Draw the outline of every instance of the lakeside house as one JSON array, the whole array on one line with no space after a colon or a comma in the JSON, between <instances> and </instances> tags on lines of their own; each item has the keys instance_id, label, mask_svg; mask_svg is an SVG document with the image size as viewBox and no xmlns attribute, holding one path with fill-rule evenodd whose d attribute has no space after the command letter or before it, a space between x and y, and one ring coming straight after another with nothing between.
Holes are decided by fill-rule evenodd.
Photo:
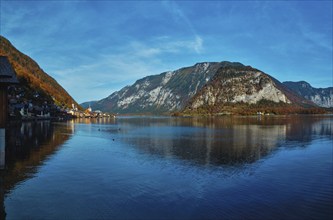
<instances>
[{"instance_id":1,"label":"lakeside house","mask_svg":"<svg viewBox=\"0 0 333 220\"><path fill-rule=\"evenodd\" d=\"M15 70L12 67L7 57L5 56L0 56L0 127L4 127L7 120L8 112L8 86L12 84L19 84L16 74Z\"/></svg>"},{"instance_id":2,"label":"lakeside house","mask_svg":"<svg viewBox=\"0 0 333 220\"><path fill-rule=\"evenodd\" d=\"M66 109L67 114L68 114L74 117L79 118L98 118L111 117L111 115L106 113L101 112L103 111L97 110L93 111L91 107L89 106L86 110L82 111L78 110L78 109L73 103L71 109Z\"/></svg>"}]
</instances>

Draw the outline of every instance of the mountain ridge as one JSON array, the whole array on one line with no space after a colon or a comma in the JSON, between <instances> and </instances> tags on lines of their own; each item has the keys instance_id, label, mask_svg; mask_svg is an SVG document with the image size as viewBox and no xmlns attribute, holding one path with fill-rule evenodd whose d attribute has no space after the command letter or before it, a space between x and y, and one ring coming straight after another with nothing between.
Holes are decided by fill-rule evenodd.
<instances>
[{"instance_id":1,"label":"mountain ridge","mask_svg":"<svg viewBox=\"0 0 333 220\"><path fill-rule=\"evenodd\" d=\"M302 81L294 82L288 81L283 82L283 84L289 88L289 89L308 100L309 100L322 107L329 108L333 107L333 87L323 88L315 88L311 86L308 82Z\"/></svg>"},{"instance_id":2,"label":"mountain ridge","mask_svg":"<svg viewBox=\"0 0 333 220\"><path fill-rule=\"evenodd\" d=\"M157 75L153 75L145 77L136 81L133 85L125 87L119 91L113 93L106 98L96 102L92 107L104 111L112 111L115 113L155 113L159 114L172 111L177 111L181 109L192 95L193 95L214 75L218 68L224 65L243 65L239 63L225 62L202 62L188 67L184 67L174 71L163 72Z\"/></svg>"},{"instance_id":3,"label":"mountain ridge","mask_svg":"<svg viewBox=\"0 0 333 220\"><path fill-rule=\"evenodd\" d=\"M211 85L214 80L229 80L236 81L243 80L243 82L238 84L238 89L242 88L242 94L232 102L224 102L224 105L229 104L234 106L238 103L242 104L246 103L252 106L258 102L261 106L268 105L282 108L282 106L296 109L303 108L313 108L317 106L310 100L306 99L273 77L261 71L250 66L246 66L238 62L221 61L223 62L203 62L197 63L192 66L184 67L177 70L165 72L155 75L148 76L138 80L133 84L113 93L109 96L94 103L90 107L103 111L124 114L169 114L173 112L181 112L188 108L190 103L193 102L193 97L197 97L199 93L208 93L201 90ZM221 73L223 69L237 70L242 70L244 75L235 73L228 75L227 72ZM216 86L226 90L219 96L225 95L228 88L234 88L234 84L230 83L226 86ZM269 83L270 86L263 90L265 83ZM211 100L218 98L213 96L207 99ZM255 84L251 85L254 81L252 80L260 80ZM271 90L276 92L267 96ZM255 97L258 97L252 101L247 102L246 100L250 100ZM246 85L252 89L245 89ZM218 75L223 74L222 78ZM246 94L250 93L253 95Z\"/></svg>"}]
</instances>

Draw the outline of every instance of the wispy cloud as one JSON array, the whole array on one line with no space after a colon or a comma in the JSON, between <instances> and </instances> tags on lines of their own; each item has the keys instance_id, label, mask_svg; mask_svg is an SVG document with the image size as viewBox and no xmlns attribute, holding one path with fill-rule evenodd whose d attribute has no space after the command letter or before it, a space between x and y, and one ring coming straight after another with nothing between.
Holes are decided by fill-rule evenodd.
<instances>
[{"instance_id":1,"label":"wispy cloud","mask_svg":"<svg viewBox=\"0 0 333 220\"><path fill-rule=\"evenodd\" d=\"M193 25L191 21L181 8L175 1L163 1L162 3L163 5L166 9L168 11L172 14L172 18L177 22L181 23L185 23L187 27L193 36L193 38L196 40L192 43L186 44L184 46L189 48L193 48L194 49L196 53L201 53L203 49L203 41L202 37L200 37ZM187 43L185 42L181 43L180 41L180 44Z\"/></svg>"},{"instance_id":2,"label":"wispy cloud","mask_svg":"<svg viewBox=\"0 0 333 220\"><path fill-rule=\"evenodd\" d=\"M203 39L201 37L197 36L196 35L195 42L191 45L190 46L194 48L194 49L197 53L201 53L203 50Z\"/></svg>"},{"instance_id":3,"label":"wispy cloud","mask_svg":"<svg viewBox=\"0 0 333 220\"><path fill-rule=\"evenodd\" d=\"M203 50L203 40L201 37L197 36L195 36L195 38L190 40L186 40L172 41L167 42L164 46L161 46L168 52L178 52L182 50L189 50L198 53L198 54L202 52Z\"/></svg>"},{"instance_id":4,"label":"wispy cloud","mask_svg":"<svg viewBox=\"0 0 333 220\"><path fill-rule=\"evenodd\" d=\"M35 59L43 69L57 80L80 102L92 99L100 99L142 77L175 69L202 61L216 61L227 60L245 62L258 68L264 67L274 73L278 79L288 71L301 78L307 73L309 79L317 71L316 78L331 76L332 68L332 3L322 2L293 2L280 1L268 2L194 1L159 1L155 2L129 1L116 2L109 1L1 1L1 34L8 38L18 49ZM319 66L327 69L318 69Z\"/></svg>"},{"instance_id":5,"label":"wispy cloud","mask_svg":"<svg viewBox=\"0 0 333 220\"><path fill-rule=\"evenodd\" d=\"M153 39L151 42L145 43L144 42L138 43L137 41L131 49L137 53L139 53L136 55L147 55L152 56L159 55L165 53L172 53L177 54L186 53L190 52L190 53L194 52L199 54L204 51L203 50L203 40L201 37L197 36L193 39L175 39L171 37L166 37Z\"/></svg>"},{"instance_id":6,"label":"wispy cloud","mask_svg":"<svg viewBox=\"0 0 333 220\"><path fill-rule=\"evenodd\" d=\"M148 75L158 74L171 69L172 67L163 61L165 54L176 54L180 56L184 56L184 54L190 54L194 52L201 52L202 48L202 39L200 38L185 40L178 40L166 36L162 37L158 37L148 43L144 42L134 41L125 46L117 48L116 52L112 51L97 55L87 63L76 66L55 66L50 70L59 80L59 82L73 94L78 94L74 97L81 102L92 99L96 99L96 94L92 93L87 95L79 92L89 90L93 91L98 90L98 98L102 98L127 85L134 83L134 81Z\"/></svg>"},{"instance_id":7,"label":"wispy cloud","mask_svg":"<svg viewBox=\"0 0 333 220\"><path fill-rule=\"evenodd\" d=\"M166 9L167 10L172 14L172 18L177 22L181 23L185 23L190 30L194 35L197 35L196 30L195 30L193 25L189 18L187 17L181 8L175 1L163 1L162 3Z\"/></svg>"},{"instance_id":8,"label":"wispy cloud","mask_svg":"<svg viewBox=\"0 0 333 220\"><path fill-rule=\"evenodd\" d=\"M157 65L158 60L154 59L147 59L148 52L145 56L131 53L128 51L123 51L122 53L112 54L104 54L90 60L91 64L87 64L76 66L71 66L67 68L58 68L51 70L57 77L62 85L72 94L76 94L75 98L80 102L88 100L100 99L105 97L125 86L131 84L136 80L147 75L156 74L162 72L163 64ZM155 68L159 66L162 68Z\"/></svg>"},{"instance_id":9,"label":"wispy cloud","mask_svg":"<svg viewBox=\"0 0 333 220\"><path fill-rule=\"evenodd\" d=\"M303 23L304 24L300 25L300 30L305 40L309 41L311 45L311 49L314 49L319 47L327 50L331 52L332 52L332 36L330 39L329 36L323 34L312 30L307 26ZM332 29L331 27L331 31L332 33Z\"/></svg>"}]
</instances>

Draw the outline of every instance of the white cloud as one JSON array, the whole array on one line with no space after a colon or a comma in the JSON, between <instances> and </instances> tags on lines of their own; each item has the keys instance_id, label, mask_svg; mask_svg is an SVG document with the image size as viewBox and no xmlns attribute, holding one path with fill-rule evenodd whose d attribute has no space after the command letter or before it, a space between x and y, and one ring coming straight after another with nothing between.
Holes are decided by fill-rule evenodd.
<instances>
[{"instance_id":1,"label":"white cloud","mask_svg":"<svg viewBox=\"0 0 333 220\"><path fill-rule=\"evenodd\" d=\"M84 65L74 66L64 69L56 69L52 71L57 77L60 83L71 94L75 94L74 98L79 102L83 102L89 100L93 100L105 98L113 92L127 85L134 83L136 80L148 75L162 73L165 66L160 63L158 59L148 58L139 54L139 50L134 53L130 53L129 51L123 51L123 53L113 54L106 54L96 57L96 59L91 61L92 65ZM148 52L145 52L147 56L149 55Z\"/></svg>"},{"instance_id":2,"label":"white cloud","mask_svg":"<svg viewBox=\"0 0 333 220\"><path fill-rule=\"evenodd\" d=\"M184 23L190 31L195 39L194 42L176 42L175 46L176 45L182 45L181 47L185 48L192 49L197 53L201 53L203 49L203 41L202 39L197 32L193 25L191 21L186 15L179 5L176 2L172 1L163 1L162 4L173 16L172 16L174 20L178 21L180 23Z\"/></svg>"},{"instance_id":3,"label":"white cloud","mask_svg":"<svg viewBox=\"0 0 333 220\"><path fill-rule=\"evenodd\" d=\"M171 52L176 53L185 52L182 50L188 50L198 53L198 54L202 52L203 50L203 41L201 37L197 36L195 36L195 38L190 40L186 40L170 41L161 46L167 52Z\"/></svg>"},{"instance_id":4,"label":"white cloud","mask_svg":"<svg viewBox=\"0 0 333 220\"><path fill-rule=\"evenodd\" d=\"M273 66L280 61L278 66L282 66L282 60L297 62L298 57L304 57L302 66L308 65L318 59L318 65L314 65L314 72L321 63L327 63L330 68L332 63L323 59L331 58L332 44L332 39L327 30L323 31L312 24L307 24L307 20L302 20L303 12L286 2L278 3L267 3L259 1L251 3L211 2L181 2L171 1L155 2L151 4L131 2L122 3L103 1L99 3L87 1L33 1L29 2L19 1L2 1L1 14L1 33L10 40L21 51L35 59L44 70L56 79L80 102L92 99L98 99L103 98L115 91L145 76L176 69L202 61L234 60L258 66L262 65Z\"/></svg>"},{"instance_id":5,"label":"white cloud","mask_svg":"<svg viewBox=\"0 0 333 220\"><path fill-rule=\"evenodd\" d=\"M185 23L190 30L194 35L198 35L197 34L192 24L192 22L188 18L184 12L179 6L176 2L172 1L163 1L162 4L166 9L168 11L172 14L172 18L177 22L181 23Z\"/></svg>"},{"instance_id":6,"label":"white cloud","mask_svg":"<svg viewBox=\"0 0 333 220\"><path fill-rule=\"evenodd\" d=\"M133 83L137 80L146 76L157 74L170 70L170 65L162 61L169 52L181 56L184 54L201 53L203 49L202 45L204 41L198 36L194 39L178 40L171 37L159 37L149 43L145 42L134 41L125 46L117 48L117 52L113 51L106 53L97 55L87 62L91 64L74 65L64 68L54 67L50 72L54 74L59 81L70 94L77 94L73 97L80 102L91 100L104 98L113 92Z\"/></svg>"},{"instance_id":7,"label":"white cloud","mask_svg":"<svg viewBox=\"0 0 333 220\"><path fill-rule=\"evenodd\" d=\"M180 54L190 52L194 52L198 54L202 53L204 49L203 46L203 39L199 36L197 36L193 39L177 39L170 37L163 36L165 37L159 37L155 39L151 42L146 43L140 42L131 43L128 49L132 51L136 56L149 57L156 57L165 53L169 53Z\"/></svg>"},{"instance_id":8,"label":"white cloud","mask_svg":"<svg viewBox=\"0 0 333 220\"><path fill-rule=\"evenodd\" d=\"M196 35L195 43L192 45L194 49L197 53L201 53L201 52L203 49L203 39L201 37L197 36Z\"/></svg>"}]
</instances>

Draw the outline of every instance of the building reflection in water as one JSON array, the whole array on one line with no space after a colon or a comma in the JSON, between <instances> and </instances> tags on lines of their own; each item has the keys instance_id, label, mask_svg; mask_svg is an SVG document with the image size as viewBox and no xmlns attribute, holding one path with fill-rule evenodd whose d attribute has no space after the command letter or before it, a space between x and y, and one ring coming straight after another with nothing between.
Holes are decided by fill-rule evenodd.
<instances>
[{"instance_id":1,"label":"building reflection in water","mask_svg":"<svg viewBox=\"0 0 333 220\"><path fill-rule=\"evenodd\" d=\"M4 169L5 165L5 129L1 128L0 129L0 170Z\"/></svg>"},{"instance_id":2,"label":"building reflection in water","mask_svg":"<svg viewBox=\"0 0 333 220\"><path fill-rule=\"evenodd\" d=\"M78 118L71 121L72 123L89 124L115 124L116 122L116 118L110 117L112 118L105 117L103 118Z\"/></svg>"},{"instance_id":3,"label":"building reflection in water","mask_svg":"<svg viewBox=\"0 0 333 220\"><path fill-rule=\"evenodd\" d=\"M5 219L4 199L5 195L15 186L28 178L33 177L39 167L44 161L58 150L60 146L70 138L74 131L73 127L69 124L55 125L49 121L39 121L35 122L13 123L7 128L5 137L1 137L1 139L4 144L5 152L1 151L1 156L2 162L5 161L3 168L0 172L1 194L1 208L0 219Z\"/></svg>"}]
</instances>

